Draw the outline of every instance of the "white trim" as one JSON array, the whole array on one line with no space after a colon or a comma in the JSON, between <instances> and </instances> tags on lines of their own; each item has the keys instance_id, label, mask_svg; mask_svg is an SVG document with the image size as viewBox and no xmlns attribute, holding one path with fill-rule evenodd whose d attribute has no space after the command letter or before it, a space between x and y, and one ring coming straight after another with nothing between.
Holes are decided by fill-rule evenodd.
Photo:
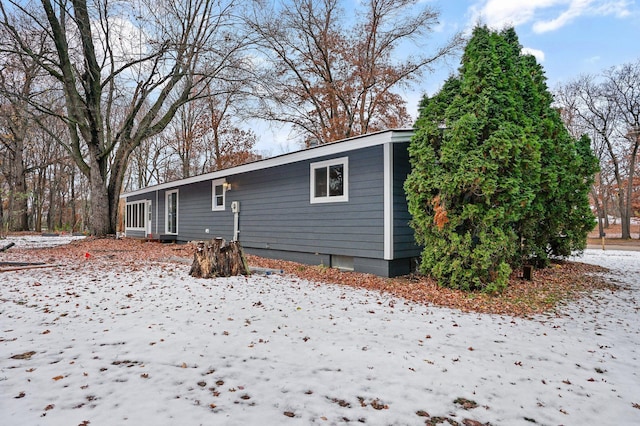
<instances>
[{"instance_id":1,"label":"white trim","mask_svg":"<svg viewBox=\"0 0 640 426\"><path fill-rule=\"evenodd\" d=\"M145 200L139 200L127 202L125 206L125 231L142 231L146 233L147 227L148 210L149 206L150 200L143 199ZM130 211L129 207L131 207L132 214L134 208L136 211L136 221L138 226L130 226L130 217L129 213ZM144 205L144 214L140 216L140 205Z\"/></svg>"},{"instance_id":2,"label":"white trim","mask_svg":"<svg viewBox=\"0 0 640 426\"><path fill-rule=\"evenodd\" d=\"M179 212L179 189L174 189L176 190L166 191L165 194L165 234L176 235L178 234ZM175 232L169 232L168 227L169 229L169 204L168 199L171 194L176 194L176 210L175 214L176 218L176 227Z\"/></svg>"},{"instance_id":3,"label":"white trim","mask_svg":"<svg viewBox=\"0 0 640 426\"><path fill-rule=\"evenodd\" d=\"M384 260L393 260L394 256L394 252L393 247L394 243L393 232L393 223L394 219L393 214L393 158L393 147L391 143L387 143L383 145L384 161L383 159L384 167L384 187L383 191L384 195Z\"/></svg>"},{"instance_id":4,"label":"white trim","mask_svg":"<svg viewBox=\"0 0 640 426\"><path fill-rule=\"evenodd\" d=\"M226 191L225 187L226 179L217 179L212 181L212 202L211 206L212 211L224 211L226 207ZM216 194L215 190L216 186L222 186L222 205L216 205Z\"/></svg>"},{"instance_id":5,"label":"white trim","mask_svg":"<svg viewBox=\"0 0 640 426\"><path fill-rule=\"evenodd\" d=\"M349 201L349 157L341 157L314 163L310 163L310 204L322 203L345 202ZM329 181L330 177L328 172L327 174L327 195L319 197L315 195L315 170L319 169L327 168L337 165L343 165L343 195L337 196L329 196Z\"/></svg>"},{"instance_id":6,"label":"white trim","mask_svg":"<svg viewBox=\"0 0 640 426\"><path fill-rule=\"evenodd\" d=\"M398 129L394 130L388 130L356 137L286 154L218 171L144 188L121 194L120 199L145 193L155 190L161 190L173 188L188 184L223 178L229 176L278 166L321 157L323 156L340 154L350 151L388 143L405 142L409 141L413 134L413 129Z\"/></svg>"}]
</instances>

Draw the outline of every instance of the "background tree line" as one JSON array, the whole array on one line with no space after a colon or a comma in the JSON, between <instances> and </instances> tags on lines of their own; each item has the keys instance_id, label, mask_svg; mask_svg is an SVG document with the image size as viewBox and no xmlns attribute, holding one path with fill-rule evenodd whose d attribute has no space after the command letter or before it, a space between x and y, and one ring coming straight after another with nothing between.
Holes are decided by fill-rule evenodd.
<instances>
[{"instance_id":1,"label":"background tree line","mask_svg":"<svg viewBox=\"0 0 640 426\"><path fill-rule=\"evenodd\" d=\"M609 226L610 217L619 218L622 230L622 238L628 239L632 237L631 218L640 216L640 169L638 165L640 161L640 58L632 63L622 64L617 67L604 70L600 75L584 75L559 86L556 92L556 99L567 127L574 136L585 134L591 139L592 148L600 163L600 168L591 191L591 199L598 217L598 224L601 236Z\"/></svg>"}]
</instances>

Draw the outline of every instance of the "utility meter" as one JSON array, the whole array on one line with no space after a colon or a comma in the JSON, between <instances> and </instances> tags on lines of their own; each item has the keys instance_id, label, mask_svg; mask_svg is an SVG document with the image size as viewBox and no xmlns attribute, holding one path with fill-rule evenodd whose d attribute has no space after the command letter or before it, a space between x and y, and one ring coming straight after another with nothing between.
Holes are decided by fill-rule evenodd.
<instances>
[{"instance_id":1,"label":"utility meter","mask_svg":"<svg viewBox=\"0 0 640 426\"><path fill-rule=\"evenodd\" d=\"M239 213L240 209L240 206L239 201L232 201L230 207L231 205L231 211L234 213Z\"/></svg>"}]
</instances>

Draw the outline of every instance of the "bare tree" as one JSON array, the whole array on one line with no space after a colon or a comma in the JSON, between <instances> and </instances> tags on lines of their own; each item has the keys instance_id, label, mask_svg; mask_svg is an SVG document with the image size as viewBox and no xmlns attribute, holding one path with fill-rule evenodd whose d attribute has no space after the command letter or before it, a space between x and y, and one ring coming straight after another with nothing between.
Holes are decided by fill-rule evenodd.
<instances>
[{"instance_id":1,"label":"bare tree","mask_svg":"<svg viewBox=\"0 0 640 426\"><path fill-rule=\"evenodd\" d=\"M437 61L457 51L462 45L463 39L457 34L446 44L430 52L415 55L401 61L393 60L400 43L424 38L438 22L438 12L428 6L422 7L417 0L367 0L355 13L353 21L345 19L345 13L339 0L285 0L273 2L270 9L261 2L254 12L251 24L253 31L259 35L260 56L265 61L264 73L260 77L256 93L259 98L258 116L264 119L291 124L307 143L323 143L380 130L410 124L404 101L394 90L413 81Z\"/></svg>"},{"instance_id":2,"label":"bare tree","mask_svg":"<svg viewBox=\"0 0 640 426\"><path fill-rule=\"evenodd\" d=\"M34 95L40 70L37 64L28 57L4 55L0 58L0 140L2 163L2 171L10 187L8 194L8 224L10 230L19 231L29 231L27 175L29 171L26 164L25 155L26 146L29 142L29 127L35 125L29 114L29 101ZM0 35L7 35L0 30Z\"/></svg>"},{"instance_id":3,"label":"bare tree","mask_svg":"<svg viewBox=\"0 0 640 426\"><path fill-rule=\"evenodd\" d=\"M592 138L594 152L600 155L601 169L599 183L609 188L601 188L600 201L606 205L606 193L612 193L621 222L622 238L627 239L631 238L631 219L634 215L633 206L633 194L638 190L635 178L640 147L640 59L638 61L609 69L598 76L582 76L559 89L559 99L572 118L570 125L576 126ZM609 175L612 183L606 185Z\"/></svg>"},{"instance_id":4,"label":"bare tree","mask_svg":"<svg viewBox=\"0 0 640 426\"><path fill-rule=\"evenodd\" d=\"M133 152L124 186L125 190L134 190L161 183L167 181L167 171L173 169L173 164L171 164L172 150L167 143L164 133L148 138L141 142L140 146Z\"/></svg>"},{"instance_id":5,"label":"bare tree","mask_svg":"<svg viewBox=\"0 0 640 426\"><path fill-rule=\"evenodd\" d=\"M0 25L11 37L1 45L1 53L29 58L55 79L65 101L65 114L59 114L32 100L32 105L42 111L56 116L66 124L69 138L57 140L72 157L81 171L88 179L91 192L91 232L98 235L111 234L116 231L119 197L131 153L147 138L162 132L181 106L204 95L203 91L212 79L234 79L234 69L245 66L245 58L238 54L246 45L239 19L234 14L237 6L235 0L197 0L186 2L166 0L141 0L134 2L110 2L106 0L41 0L41 7L15 0L7 0L0 3ZM23 35L31 33L44 34L49 48L39 53Z\"/></svg>"},{"instance_id":6,"label":"bare tree","mask_svg":"<svg viewBox=\"0 0 640 426\"><path fill-rule=\"evenodd\" d=\"M176 178L186 178L198 173L203 162L202 158L202 154L205 150L203 138L205 132L208 124L208 120L206 114L206 100L202 99L182 106L176 114L175 118L169 125L163 134L163 138L167 146L172 150L173 154L177 159L178 164Z\"/></svg>"},{"instance_id":7,"label":"bare tree","mask_svg":"<svg viewBox=\"0 0 640 426\"><path fill-rule=\"evenodd\" d=\"M205 151L205 158L201 172L218 170L246 163L261 158L252 151L258 137L253 131L241 129L236 123L233 117L242 116L241 107L246 105L245 101L245 94L241 85L233 84L227 86L227 90L217 94L210 92L205 99L205 115L208 121L203 136Z\"/></svg>"}]
</instances>

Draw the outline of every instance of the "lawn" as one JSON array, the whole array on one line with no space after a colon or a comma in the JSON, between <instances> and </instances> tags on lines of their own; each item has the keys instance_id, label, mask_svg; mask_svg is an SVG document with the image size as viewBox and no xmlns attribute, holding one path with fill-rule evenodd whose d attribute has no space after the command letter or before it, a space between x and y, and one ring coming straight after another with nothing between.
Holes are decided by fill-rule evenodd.
<instances>
[{"instance_id":1,"label":"lawn","mask_svg":"<svg viewBox=\"0 0 640 426\"><path fill-rule=\"evenodd\" d=\"M45 262L37 268L0 271L0 408L3 425L244 425L319 424L422 425L426 424L491 425L544 424L640 424L640 379L637 366L640 350L638 289L640 285L640 252L588 250L578 263L561 263L546 271L537 271L533 283L514 277L515 291L501 296L468 295L441 290L422 279L387 280L360 274L340 273L322 268L252 258L252 262L272 267L277 273L207 280L188 277L190 247L114 240L80 240L61 247L39 248L39 237L25 237L0 257L0 261Z\"/></svg>"}]
</instances>

